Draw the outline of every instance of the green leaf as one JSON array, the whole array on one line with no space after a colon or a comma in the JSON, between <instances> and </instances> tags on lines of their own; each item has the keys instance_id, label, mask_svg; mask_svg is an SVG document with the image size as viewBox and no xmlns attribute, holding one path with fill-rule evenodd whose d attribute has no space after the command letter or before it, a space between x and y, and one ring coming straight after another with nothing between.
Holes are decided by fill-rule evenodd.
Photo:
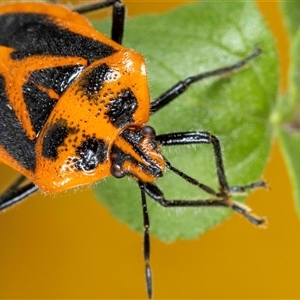
<instances>
[{"instance_id":1,"label":"green leaf","mask_svg":"<svg viewBox=\"0 0 300 300\"><path fill-rule=\"evenodd\" d=\"M126 24L125 45L134 49L145 56L147 64L151 99L154 99L180 80L190 76L232 64L246 57L258 46L264 52L244 68L227 76L208 79L193 85L188 91L152 117L150 122L158 134L180 131L204 130L218 136L222 144L226 170L229 183L233 185L243 185L260 179L270 152L272 129L269 119L274 106L278 88L278 63L274 40L254 3L240 1L216 3L208 2L189 4L163 15L152 15L142 16L131 20ZM195 238L219 223L230 215L231 210L223 208L164 208L148 197L147 201L151 225L151 234L164 241L173 241L179 238L188 239ZM135 230L142 231L143 227L140 193L136 182L128 178L121 179L109 178L99 183L95 191L98 198L104 204L108 206L112 214ZM163 148L163 153L173 165L203 183L217 189L217 182L212 145L198 145ZM167 171L164 177L158 180L157 184L164 192L167 199L191 199L208 198L203 192ZM105 22L96 26L101 31L110 26Z\"/></svg>"},{"instance_id":2,"label":"green leaf","mask_svg":"<svg viewBox=\"0 0 300 300\"><path fill-rule=\"evenodd\" d=\"M275 115L280 116L277 120L276 126L277 126L280 145L286 162L293 187L293 192L295 201L295 205L299 215L300 213L300 161L299 157L300 149L300 58L299 54L300 48L300 30L299 21L300 1L293 2L280 2L285 13L286 22L291 34L290 67L289 71L288 94L280 100L278 108Z\"/></svg>"},{"instance_id":3,"label":"green leaf","mask_svg":"<svg viewBox=\"0 0 300 300\"><path fill-rule=\"evenodd\" d=\"M288 83L288 95L287 95L279 101L280 104L278 112L280 113L282 122L287 122L291 121L295 118L295 114L300 108L300 58L299 54L300 48L300 30L293 36L292 40L290 54L290 63Z\"/></svg>"},{"instance_id":4,"label":"green leaf","mask_svg":"<svg viewBox=\"0 0 300 300\"><path fill-rule=\"evenodd\" d=\"M287 27L292 38L295 35L300 27L300 21L299 23L300 17L300 2L299 0L295 0L291 1L281 0L280 3L284 17Z\"/></svg>"},{"instance_id":5,"label":"green leaf","mask_svg":"<svg viewBox=\"0 0 300 300\"><path fill-rule=\"evenodd\" d=\"M288 123L290 124L285 124L279 132L279 140L284 157L288 168L287 167L292 182L295 204L298 214L300 214L300 162L299 158L300 148L300 124L294 123Z\"/></svg>"}]
</instances>

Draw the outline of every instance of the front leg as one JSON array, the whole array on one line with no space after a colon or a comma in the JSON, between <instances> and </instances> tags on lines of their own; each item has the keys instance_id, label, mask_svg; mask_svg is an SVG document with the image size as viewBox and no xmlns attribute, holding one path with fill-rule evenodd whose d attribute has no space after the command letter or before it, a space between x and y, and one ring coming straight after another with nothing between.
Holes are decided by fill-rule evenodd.
<instances>
[{"instance_id":1,"label":"front leg","mask_svg":"<svg viewBox=\"0 0 300 300\"><path fill-rule=\"evenodd\" d=\"M178 82L173 86L153 101L151 102L150 113L153 114L158 111L187 91L189 87L195 83L207 78L225 75L230 73L241 68L246 65L249 61L253 59L261 53L261 50L257 47L250 55L243 59L230 66L225 67L217 69L203 73L192 76Z\"/></svg>"},{"instance_id":2,"label":"front leg","mask_svg":"<svg viewBox=\"0 0 300 300\"><path fill-rule=\"evenodd\" d=\"M212 144L213 146L215 160L220 192L226 194L230 193L230 189L226 178L221 151L221 147L218 138L211 134L207 132L197 131L192 132L181 132L158 135L155 139L163 146L185 145L194 144ZM168 167L173 169L171 170L176 173L182 177L178 170L170 166Z\"/></svg>"},{"instance_id":3,"label":"front leg","mask_svg":"<svg viewBox=\"0 0 300 300\"><path fill-rule=\"evenodd\" d=\"M239 213L245 216L248 220L257 225L262 224L265 220L265 219L252 216L248 207L231 201L230 198L231 194L236 193L242 193L256 188L267 187L267 184L263 181L259 181L243 186L234 186L230 187L228 183L225 171L220 143L217 137L207 132L197 131L191 132L184 132L170 133L156 136L156 140L163 146L185 145L194 144L212 144L214 153L217 174L219 186L219 192L215 192L214 190L192 178L176 168L166 159L166 167L186 181L200 188L210 194L214 196L214 199L200 200L195 201L191 200L175 200L169 201L165 199L161 191L153 184L145 184L145 189L148 195L153 199L157 201L162 205L167 207L172 206L221 206L230 207Z\"/></svg>"},{"instance_id":4,"label":"front leg","mask_svg":"<svg viewBox=\"0 0 300 300\"><path fill-rule=\"evenodd\" d=\"M9 207L17 203L34 193L38 190L38 187L32 183L29 183L25 185L22 185L23 183L26 179L26 177L22 176L20 176L15 182L4 191L0 197L0 211Z\"/></svg>"}]
</instances>

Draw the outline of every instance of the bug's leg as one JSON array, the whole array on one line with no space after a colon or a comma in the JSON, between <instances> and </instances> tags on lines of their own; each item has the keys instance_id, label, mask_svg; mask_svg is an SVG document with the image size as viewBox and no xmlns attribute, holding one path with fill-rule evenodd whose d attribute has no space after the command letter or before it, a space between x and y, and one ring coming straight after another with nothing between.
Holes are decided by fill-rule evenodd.
<instances>
[{"instance_id":1,"label":"bug's leg","mask_svg":"<svg viewBox=\"0 0 300 300\"><path fill-rule=\"evenodd\" d=\"M144 238L144 245L143 249L144 249L145 270L146 281L147 291L148 298L151 299L153 290L152 289L152 274L150 264L150 237L149 232L150 224L147 207L146 198L144 187L144 184L141 182L139 182L139 186L141 193L141 195L143 214Z\"/></svg>"},{"instance_id":2,"label":"bug's leg","mask_svg":"<svg viewBox=\"0 0 300 300\"><path fill-rule=\"evenodd\" d=\"M150 113L152 114L159 110L178 97L182 94L187 91L187 90L192 84L200 81L207 78L216 76L220 76L231 72L241 68L261 53L261 49L257 48L250 55L243 59L230 66L225 67L192 76L180 81L173 86L153 101L151 102Z\"/></svg>"},{"instance_id":3,"label":"bug's leg","mask_svg":"<svg viewBox=\"0 0 300 300\"><path fill-rule=\"evenodd\" d=\"M2 195L0 195L0 210L7 208L13 205L27 197L39 189L32 183L27 184L23 186L22 187L22 183L26 180L26 177L22 176L20 176L13 184L6 189Z\"/></svg>"},{"instance_id":4,"label":"bug's leg","mask_svg":"<svg viewBox=\"0 0 300 300\"><path fill-rule=\"evenodd\" d=\"M235 186L230 188L228 184L224 168L223 160L221 152L221 148L219 140L213 135L207 132L195 131L193 132L182 132L165 134L156 136L156 140L163 146L183 145L194 144L212 144L214 152L216 168L220 192L213 194L218 198L215 200L198 201L186 202L186 200L184 205L181 200L175 204L167 205L172 206L196 206L199 202L199 206L206 205L213 205L230 206L236 211L244 215L248 219L255 224L260 224L264 222L264 220L253 216L248 213L248 209L244 206L229 201L230 195L231 193L242 192L260 187L266 187L266 183L262 181L258 181L245 186ZM184 179L192 184L202 188L200 183L174 167L166 160L166 166L172 171ZM151 198L155 199L155 196Z\"/></svg>"},{"instance_id":5,"label":"bug's leg","mask_svg":"<svg viewBox=\"0 0 300 300\"><path fill-rule=\"evenodd\" d=\"M124 33L125 13L125 7L121 1L116 1L113 7L113 22L112 26L111 35L112 40L120 44L122 44L123 35Z\"/></svg>"},{"instance_id":6,"label":"bug's leg","mask_svg":"<svg viewBox=\"0 0 300 300\"><path fill-rule=\"evenodd\" d=\"M156 140L163 146L185 145L192 144L212 144L214 152L217 173L219 184L220 190L226 193L233 192L239 193L240 192L244 192L251 189L259 187L266 187L266 183L262 181L255 182L245 186L237 186L229 187L226 177L224 167L223 160L221 152L221 146L219 141L217 137L207 132L197 131L191 132L181 132L164 134L156 136ZM178 173L179 171L175 171Z\"/></svg>"},{"instance_id":7,"label":"bug's leg","mask_svg":"<svg viewBox=\"0 0 300 300\"><path fill-rule=\"evenodd\" d=\"M243 193L249 190L251 190L257 188L268 188L268 184L264 181L257 181L244 186L231 186L230 188L230 192L233 193Z\"/></svg>"},{"instance_id":8,"label":"bug's leg","mask_svg":"<svg viewBox=\"0 0 300 300\"><path fill-rule=\"evenodd\" d=\"M186 199L176 200L166 200L161 190L153 183L144 183L144 187L145 191L152 199L156 201L161 205L165 207L224 207L231 208L238 213L242 215L255 225L261 225L266 222L266 219L258 217L250 213L251 209L243 204L237 203L232 201L229 197L210 199L206 199L190 200Z\"/></svg>"},{"instance_id":9,"label":"bug's leg","mask_svg":"<svg viewBox=\"0 0 300 300\"><path fill-rule=\"evenodd\" d=\"M85 5L85 6L75 9L73 10L81 14L91 12L97 10L98 10L111 6L113 7L112 20L111 39L116 42L120 44L122 44L122 40L124 31L125 15L125 7L121 0L106 0L106 1L94 3L94 4Z\"/></svg>"},{"instance_id":10,"label":"bug's leg","mask_svg":"<svg viewBox=\"0 0 300 300\"><path fill-rule=\"evenodd\" d=\"M26 181L26 177L22 175L20 175L12 184L5 189L5 190L0 196L2 199L5 198L11 198L11 195Z\"/></svg>"},{"instance_id":11,"label":"bug's leg","mask_svg":"<svg viewBox=\"0 0 300 300\"><path fill-rule=\"evenodd\" d=\"M216 167L217 174L219 183L220 191L225 193L229 193L230 189L226 178L221 151L220 141L214 136L209 133L200 131L199 132L195 131L196 132L181 132L165 134L156 136L156 140L163 146L185 145L192 144L212 144L214 152ZM180 175L182 174L177 174Z\"/></svg>"},{"instance_id":12,"label":"bug's leg","mask_svg":"<svg viewBox=\"0 0 300 300\"><path fill-rule=\"evenodd\" d=\"M21 185L26 179L26 177L22 175L21 175L7 188L6 189L2 194L2 196L9 193L11 191L16 189L21 186Z\"/></svg>"}]
</instances>

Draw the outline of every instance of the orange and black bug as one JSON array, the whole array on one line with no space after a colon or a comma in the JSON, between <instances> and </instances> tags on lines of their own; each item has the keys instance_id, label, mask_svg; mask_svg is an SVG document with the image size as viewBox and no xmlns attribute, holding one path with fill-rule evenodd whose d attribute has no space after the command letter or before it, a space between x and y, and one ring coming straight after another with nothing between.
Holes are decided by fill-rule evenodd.
<instances>
[{"instance_id":1,"label":"orange and black bug","mask_svg":"<svg viewBox=\"0 0 300 300\"><path fill-rule=\"evenodd\" d=\"M115 0L107 0L96 4L71 11L61 6L53 4L31 3L6 5L0 8L0 54L2 58L0 68L0 160L23 174L0 198L0 209L4 209L18 202L38 190L47 193L56 193L76 186L93 183L111 175L117 178L128 176L136 181L141 193L144 227L144 254L148 297L152 297L152 279L149 261L150 256L149 223L146 199L146 195L166 207L178 207L215 206L230 207L257 225L262 224L265 220L250 215L245 207L230 200L230 194L264 186L264 182L259 181L245 186L230 187L227 181L224 169L220 143L216 136L203 131L177 132L157 135L152 127L145 125L151 115L157 112L185 92L190 85L208 77L221 75L238 69L260 53L256 49L250 56L228 67L189 77L177 83L156 99L150 102L144 58L138 53L121 45L123 33L125 9L121 1ZM187 175L173 166L162 153L162 146L185 145L191 144L212 144L214 152L219 190L217 191ZM169 169L183 179L205 191L212 197L208 200L167 200L154 182L163 175L165 169ZM78 14L109 6L113 7L113 19L111 40L91 27L87 20ZM33 182L24 185L25 177Z\"/></svg>"}]
</instances>

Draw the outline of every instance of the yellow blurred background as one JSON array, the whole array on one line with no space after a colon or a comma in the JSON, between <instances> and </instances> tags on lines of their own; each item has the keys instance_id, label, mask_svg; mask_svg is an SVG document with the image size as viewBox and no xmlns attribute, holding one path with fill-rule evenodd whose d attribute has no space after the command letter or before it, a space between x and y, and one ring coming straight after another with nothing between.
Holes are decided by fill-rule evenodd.
<instances>
[{"instance_id":1,"label":"yellow blurred background","mask_svg":"<svg viewBox=\"0 0 300 300\"><path fill-rule=\"evenodd\" d=\"M145 298L144 265L142 253L142 237L139 233L133 232L113 218L105 207L101 206L94 197L91 188L80 190L70 191L54 196L35 195L20 204L0 214L0 298ZM256 213L268 216L269 224L267 229L257 229L236 214L223 224L194 241L181 241L171 244L165 244L152 237L152 251L151 262L154 274L154 298L193 298L197 299L236 298L300 298L300 241L300 224L294 206L290 182L284 162L276 141L264 175L271 187L270 191L261 190L252 194L247 201ZM282 91L286 88L289 43L282 22L277 1L257 1L277 39L282 67ZM125 1L130 15L148 11L154 12L163 11L182 4L187 1L130 1ZM4 189L17 174L9 168L0 164L0 190Z\"/></svg>"}]
</instances>

